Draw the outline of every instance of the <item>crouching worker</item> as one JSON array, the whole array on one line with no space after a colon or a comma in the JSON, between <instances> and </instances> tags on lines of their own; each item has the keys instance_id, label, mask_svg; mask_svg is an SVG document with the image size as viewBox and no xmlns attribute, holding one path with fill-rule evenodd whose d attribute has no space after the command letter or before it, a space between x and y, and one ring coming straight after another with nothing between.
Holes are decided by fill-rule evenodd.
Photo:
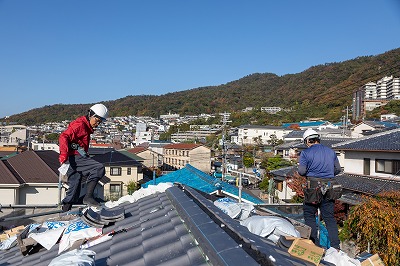
<instances>
[{"instance_id":1,"label":"crouching worker","mask_svg":"<svg viewBox=\"0 0 400 266\"><path fill-rule=\"evenodd\" d=\"M72 208L72 204L78 203L81 186L81 181L83 176L87 176L87 190L82 203L92 206L98 207L101 204L95 200L93 194L98 181L105 175L105 169L103 165L89 157L88 152L90 136L98 126L101 123L107 119L108 115L108 109L102 104L95 104L88 110L88 114L80 117L70 123L68 127L59 137L59 150L60 148L59 160L60 164L68 162L70 165L67 172L68 182L69 187L66 193L66 197L62 200L62 209L65 213Z\"/></svg>"}]
</instances>

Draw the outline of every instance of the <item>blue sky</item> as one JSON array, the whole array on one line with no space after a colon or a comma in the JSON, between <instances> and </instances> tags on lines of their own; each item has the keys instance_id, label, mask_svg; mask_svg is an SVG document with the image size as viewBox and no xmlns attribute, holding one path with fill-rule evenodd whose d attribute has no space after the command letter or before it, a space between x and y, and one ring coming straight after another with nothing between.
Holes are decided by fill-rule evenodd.
<instances>
[{"instance_id":1,"label":"blue sky","mask_svg":"<svg viewBox=\"0 0 400 266\"><path fill-rule=\"evenodd\" d=\"M167 0L147 1L125 0L112 1L95 0L0 0L0 84L1 92L0 117L23 112L35 108L54 104L91 103L122 98L126 96L148 94L157 95L200 87L224 84L253 73L274 73L279 75L299 73L312 66L327 63L345 61L360 56L376 55L400 47L400 0L341 0L331 1L311 0L307 1L289 0L270 1L266 0L237 1L233 0Z\"/></svg>"}]
</instances>

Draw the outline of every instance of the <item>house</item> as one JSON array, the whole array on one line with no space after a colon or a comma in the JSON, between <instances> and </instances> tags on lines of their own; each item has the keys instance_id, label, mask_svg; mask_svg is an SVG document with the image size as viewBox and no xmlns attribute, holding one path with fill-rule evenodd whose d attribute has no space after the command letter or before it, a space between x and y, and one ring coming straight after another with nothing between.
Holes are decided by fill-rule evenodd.
<instances>
[{"instance_id":1,"label":"house","mask_svg":"<svg viewBox=\"0 0 400 266\"><path fill-rule=\"evenodd\" d=\"M294 172L297 171L297 167L287 167L279 169L270 171L270 173L273 177L274 187L275 193L274 191L274 196L276 196L280 201L289 202L290 202L292 198L296 195L296 192L291 189L288 185L289 182L291 182L290 177L293 176Z\"/></svg>"},{"instance_id":2,"label":"house","mask_svg":"<svg viewBox=\"0 0 400 266\"><path fill-rule=\"evenodd\" d=\"M22 125L8 125L4 126L0 126L0 147L3 146L18 146L25 142L27 138L27 130L26 126Z\"/></svg>"},{"instance_id":3,"label":"house","mask_svg":"<svg viewBox=\"0 0 400 266\"><path fill-rule=\"evenodd\" d=\"M36 151L41 150L52 150L58 152L59 152L59 145L55 143L47 143L43 142L41 143L37 141L33 141L30 143L30 147L31 149Z\"/></svg>"},{"instance_id":4,"label":"house","mask_svg":"<svg viewBox=\"0 0 400 266\"><path fill-rule=\"evenodd\" d=\"M353 126L351 130L351 136L354 138L358 138L363 137L365 132L368 131L381 130L385 127L382 124L375 121L363 121Z\"/></svg>"},{"instance_id":5,"label":"house","mask_svg":"<svg viewBox=\"0 0 400 266\"><path fill-rule=\"evenodd\" d=\"M247 125L242 126L238 127L238 133L237 140L235 137L234 139L238 145L251 145L268 144L268 141L275 137L277 139L283 139L284 135L285 135L292 130L281 127L275 126L269 126Z\"/></svg>"},{"instance_id":6,"label":"house","mask_svg":"<svg viewBox=\"0 0 400 266\"><path fill-rule=\"evenodd\" d=\"M149 168L155 167L162 166L163 160L163 155L158 153L151 150L145 146L138 146L131 149L129 149L126 151L142 158L143 158L143 165Z\"/></svg>"},{"instance_id":7,"label":"house","mask_svg":"<svg viewBox=\"0 0 400 266\"><path fill-rule=\"evenodd\" d=\"M124 195L128 195L128 186L131 181L137 183L143 179L142 166L139 162L126 155L117 151L111 151L104 154L100 154L93 157L93 159L103 164L105 167L106 176L110 178L110 182L104 185L104 195L107 200L112 199L118 198Z\"/></svg>"},{"instance_id":8,"label":"house","mask_svg":"<svg viewBox=\"0 0 400 266\"><path fill-rule=\"evenodd\" d=\"M378 178L396 180L400 181L400 129L394 129L358 139L343 142L332 145L332 148L344 154L344 161L342 165L345 173L377 177Z\"/></svg>"},{"instance_id":9,"label":"house","mask_svg":"<svg viewBox=\"0 0 400 266\"><path fill-rule=\"evenodd\" d=\"M59 190L59 170L58 153L54 151L25 151L0 161L0 189L2 197L0 199L0 204L23 205L58 204L61 199L65 197L65 191L64 187ZM107 177L102 177L95 191L96 197L103 198L103 189L102 185L109 181ZM85 188L86 177L82 177L82 183L81 196L85 193Z\"/></svg>"},{"instance_id":10,"label":"house","mask_svg":"<svg viewBox=\"0 0 400 266\"><path fill-rule=\"evenodd\" d=\"M184 168L186 164L190 164L195 167L206 173L210 173L211 169L211 150L203 145L190 143L177 143L175 144L169 144L164 147L164 170L171 171Z\"/></svg>"},{"instance_id":11,"label":"house","mask_svg":"<svg viewBox=\"0 0 400 266\"><path fill-rule=\"evenodd\" d=\"M252 233L238 221L233 219L218 208L212 202L193 189L188 186L173 186L162 191L141 198L134 203L126 202L121 205L124 209L125 218L102 228L103 235L116 231L121 232L114 235L109 240L87 248L95 253L94 261L96 266L117 265L141 265L145 266L158 265L200 266L207 265L244 265L248 266L265 265L305 266L311 264L290 255L285 248L277 246L270 240ZM23 256L18 245L2 252L0 259L0 265L22 265L26 266L49 265L52 260L57 257L60 244L56 244L49 250L36 248L29 251L27 255ZM320 265L328 265L322 261Z\"/></svg>"},{"instance_id":12,"label":"house","mask_svg":"<svg viewBox=\"0 0 400 266\"><path fill-rule=\"evenodd\" d=\"M0 199L1 204L27 205L40 204L58 204L59 200L58 177L58 172L54 166L59 165L58 160L58 154L53 151L26 151L0 162L1 168L0 172L1 180L1 193L2 197Z\"/></svg>"},{"instance_id":13,"label":"house","mask_svg":"<svg viewBox=\"0 0 400 266\"><path fill-rule=\"evenodd\" d=\"M342 165L344 168L343 174L337 176L338 180L343 186L347 193L341 198L346 202L352 205L359 203L361 194L370 195L375 195L385 191L400 190L400 129L393 129L350 141L343 142L332 145L332 148L344 154L344 161Z\"/></svg>"},{"instance_id":14,"label":"house","mask_svg":"<svg viewBox=\"0 0 400 266\"><path fill-rule=\"evenodd\" d=\"M398 117L395 113L391 113L389 114L383 114L380 116L380 120L383 121L393 121L398 119Z\"/></svg>"}]
</instances>

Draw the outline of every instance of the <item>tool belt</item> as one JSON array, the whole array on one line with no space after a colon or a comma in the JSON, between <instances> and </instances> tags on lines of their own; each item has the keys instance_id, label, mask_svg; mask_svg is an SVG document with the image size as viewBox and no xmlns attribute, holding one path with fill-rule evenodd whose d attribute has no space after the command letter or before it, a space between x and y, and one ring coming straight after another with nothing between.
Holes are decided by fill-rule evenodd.
<instances>
[{"instance_id":1,"label":"tool belt","mask_svg":"<svg viewBox=\"0 0 400 266\"><path fill-rule=\"evenodd\" d=\"M342 186L333 178L325 178L307 177L307 184L305 184L303 188L304 196L304 202L312 204L320 204L323 199L328 200L336 200L342 196Z\"/></svg>"}]
</instances>

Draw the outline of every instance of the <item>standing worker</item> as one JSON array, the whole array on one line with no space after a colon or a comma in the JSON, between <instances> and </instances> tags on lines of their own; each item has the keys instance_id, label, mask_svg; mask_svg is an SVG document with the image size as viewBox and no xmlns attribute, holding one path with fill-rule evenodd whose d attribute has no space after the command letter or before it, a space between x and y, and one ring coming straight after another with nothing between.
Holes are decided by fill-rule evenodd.
<instances>
[{"instance_id":1,"label":"standing worker","mask_svg":"<svg viewBox=\"0 0 400 266\"><path fill-rule=\"evenodd\" d=\"M304 143L308 148L302 151L300 155L299 162L298 173L307 178L307 184L304 190L305 198L303 206L303 212L306 225L311 226L311 233L310 238L315 244L319 246L319 240L317 236L316 214L319 208L322 216L325 222L332 248L340 249L340 241L338 237L338 229L336 221L334 217L334 208L335 200L341 196L341 187L335 180L334 176L340 173L341 169L336 153L331 149L320 144L320 136L314 129L307 129L303 135L303 139Z\"/></svg>"},{"instance_id":2,"label":"standing worker","mask_svg":"<svg viewBox=\"0 0 400 266\"><path fill-rule=\"evenodd\" d=\"M70 123L68 127L59 137L59 150L60 148L59 160L60 164L68 163L70 165L66 174L68 179L68 183L69 187L66 193L66 197L62 200L62 209L65 213L72 208L72 204L77 203L80 195L81 181L83 176L87 176L87 187L85 196L83 199L83 203L90 206L99 207L100 203L95 200L93 196L94 190L98 182L105 174L105 169L103 165L89 157L88 152L90 136L98 126L98 125L106 120L108 116L108 109L102 104L95 104L88 110L88 114L80 117Z\"/></svg>"}]
</instances>

